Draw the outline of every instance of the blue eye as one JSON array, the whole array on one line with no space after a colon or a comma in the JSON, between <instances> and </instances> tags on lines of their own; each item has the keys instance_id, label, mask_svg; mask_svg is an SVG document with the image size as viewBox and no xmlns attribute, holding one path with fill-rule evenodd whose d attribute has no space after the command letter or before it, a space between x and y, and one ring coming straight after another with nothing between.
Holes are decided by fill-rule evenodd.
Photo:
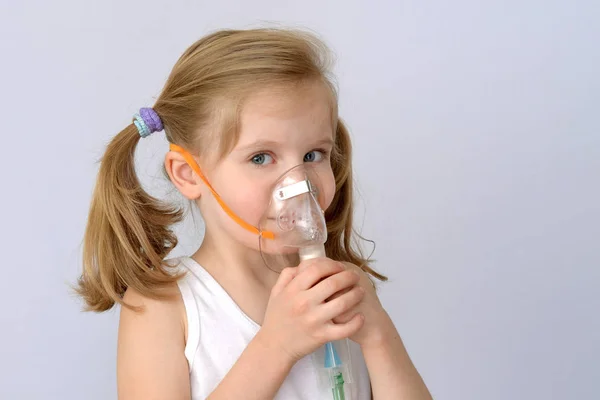
<instances>
[{"instance_id":1,"label":"blue eye","mask_svg":"<svg viewBox=\"0 0 600 400\"><path fill-rule=\"evenodd\" d=\"M269 155L265 153L260 153L252 157L251 162L257 166L261 166L272 162L272 157ZM270 160L270 161L267 160L271 159Z\"/></svg>"},{"instance_id":2,"label":"blue eye","mask_svg":"<svg viewBox=\"0 0 600 400\"><path fill-rule=\"evenodd\" d=\"M316 162L321 161L324 157L325 155L323 151L319 150L315 150L308 153L304 156L304 162Z\"/></svg>"}]
</instances>

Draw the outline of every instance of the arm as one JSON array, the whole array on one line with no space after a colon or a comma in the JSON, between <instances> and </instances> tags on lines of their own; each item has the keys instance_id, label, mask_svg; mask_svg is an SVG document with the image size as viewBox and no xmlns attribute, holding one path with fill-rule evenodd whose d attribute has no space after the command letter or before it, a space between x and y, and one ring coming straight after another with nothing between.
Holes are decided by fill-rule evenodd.
<instances>
[{"instance_id":1,"label":"arm","mask_svg":"<svg viewBox=\"0 0 600 400\"><path fill-rule=\"evenodd\" d=\"M361 273L360 285L365 289L366 296L357 310L366 316L364 327L349 338L361 345L371 382L371 398L375 400L428 400L432 398L421 377L414 366L408 355L398 332L389 316L382 306L378 298L375 287L365 272L358 267L350 263L344 263L347 268ZM351 316L347 312L334 319L335 323L343 323Z\"/></svg>"},{"instance_id":2,"label":"arm","mask_svg":"<svg viewBox=\"0 0 600 400\"><path fill-rule=\"evenodd\" d=\"M273 399L294 364L292 360L279 350L270 345L269 341L264 339L261 330L243 351L240 357L207 400L234 399L254 400Z\"/></svg>"},{"instance_id":3,"label":"arm","mask_svg":"<svg viewBox=\"0 0 600 400\"><path fill-rule=\"evenodd\" d=\"M185 342L185 309L177 287L174 285L168 289L173 293L172 300L155 300L144 297L138 292L128 288L123 299L128 304L144 307L143 311L137 312L121 306L118 340L117 367L118 399L123 400L160 400L164 399L183 400L190 400L190 389L188 365L184 354Z\"/></svg>"},{"instance_id":4,"label":"arm","mask_svg":"<svg viewBox=\"0 0 600 400\"><path fill-rule=\"evenodd\" d=\"M431 400L432 398L420 375L413 364L393 323L386 313L381 324L383 328L377 339L367 346L362 346L363 355L370 375L372 390L372 399L377 400L395 399L402 400Z\"/></svg>"},{"instance_id":5,"label":"arm","mask_svg":"<svg viewBox=\"0 0 600 400\"><path fill-rule=\"evenodd\" d=\"M262 400L273 399L295 362L329 341L346 337L360 328L363 320L357 315L346 323L335 326L330 322L332 318L353 308L359 303L363 295L355 286L359 275L346 272L342 266L326 258L304 264L302 268L288 268L282 271L278 280L272 290L262 327L218 386L208 399L213 400ZM329 302L323 302L339 291L346 293Z\"/></svg>"},{"instance_id":6,"label":"arm","mask_svg":"<svg viewBox=\"0 0 600 400\"><path fill-rule=\"evenodd\" d=\"M173 300L155 300L144 297L138 292L131 289L127 290L124 299L126 303L145 308L139 313L122 306L119 327L117 366L118 394L119 400L189 400L191 396L188 365L184 354L185 344L185 309L177 287L173 286ZM251 341L232 368L209 397L210 400L227 399L243 399L251 400L273 399L293 365L292 359L273 346L260 330L255 338Z\"/></svg>"}]
</instances>

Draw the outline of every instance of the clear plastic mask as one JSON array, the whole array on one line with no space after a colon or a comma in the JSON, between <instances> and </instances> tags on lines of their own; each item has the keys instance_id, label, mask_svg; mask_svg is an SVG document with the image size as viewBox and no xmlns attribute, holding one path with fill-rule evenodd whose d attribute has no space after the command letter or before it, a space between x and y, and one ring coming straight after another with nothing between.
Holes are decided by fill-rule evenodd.
<instances>
[{"instance_id":1,"label":"clear plastic mask","mask_svg":"<svg viewBox=\"0 0 600 400\"><path fill-rule=\"evenodd\" d=\"M280 271L284 268L296 266L304 259L325 256L324 245L327 239L327 229L324 214L320 204L319 194L320 180L313 168L306 164L301 164L285 172L275 183L271 191L270 203L259 225L260 230L274 233L272 238L259 237L259 245L263 259L268 267L275 271Z\"/></svg>"}]
</instances>

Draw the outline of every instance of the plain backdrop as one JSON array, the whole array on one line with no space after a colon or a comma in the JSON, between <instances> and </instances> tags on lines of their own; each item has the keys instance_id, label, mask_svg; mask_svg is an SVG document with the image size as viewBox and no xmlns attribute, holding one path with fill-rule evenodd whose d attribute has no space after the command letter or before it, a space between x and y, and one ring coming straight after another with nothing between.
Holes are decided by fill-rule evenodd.
<instances>
[{"instance_id":1,"label":"plain backdrop","mask_svg":"<svg viewBox=\"0 0 600 400\"><path fill-rule=\"evenodd\" d=\"M118 309L100 315L80 312L81 304L68 290L80 272L81 243L98 164L105 146L141 106L151 106L176 59L192 42L214 29L265 26L305 27L319 33L336 55L335 71L340 90L340 113L352 131L358 197L357 224L364 236L377 242L375 267L391 279L381 290L381 299L394 320L414 362L437 400L600 399L600 324L599 320L600 252L600 5L597 1L511 0L401 1L202 1L180 0L115 1L2 1L0 11L0 130L2 137L2 270L0 274L0 399L116 399L115 364ZM139 172L152 193L177 199L160 172L167 143L160 133L139 144ZM182 242L173 255L190 253L198 247L202 226L189 221L178 227Z\"/></svg>"}]
</instances>

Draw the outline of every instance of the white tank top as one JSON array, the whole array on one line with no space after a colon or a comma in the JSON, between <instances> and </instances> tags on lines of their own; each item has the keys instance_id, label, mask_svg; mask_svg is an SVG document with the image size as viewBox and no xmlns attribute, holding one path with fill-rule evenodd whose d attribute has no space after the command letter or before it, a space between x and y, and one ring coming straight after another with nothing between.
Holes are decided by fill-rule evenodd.
<instances>
[{"instance_id":1,"label":"white tank top","mask_svg":"<svg viewBox=\"0 0 600 400\"><path fill-rule=\"evenodd\" d=\"M204 400L217 386L237 360L243 351L256 334L260 327L242 311L219 283L200 265L190 257L178 257L168 264L177 264L186 274L178 283L186 310L188 330L188 336L185 348L185 355L189 365L192 400ZM313 362L313 358L309 355L298 361L293 367L273 400L333 400L332 390L319 385L316 367ZM370 382L364 359L359 345L350 340L350 351L352 362L352 374L353 380L351 393L346 392L346 400L371 400Z\"/></svg>"}]
</instances>

